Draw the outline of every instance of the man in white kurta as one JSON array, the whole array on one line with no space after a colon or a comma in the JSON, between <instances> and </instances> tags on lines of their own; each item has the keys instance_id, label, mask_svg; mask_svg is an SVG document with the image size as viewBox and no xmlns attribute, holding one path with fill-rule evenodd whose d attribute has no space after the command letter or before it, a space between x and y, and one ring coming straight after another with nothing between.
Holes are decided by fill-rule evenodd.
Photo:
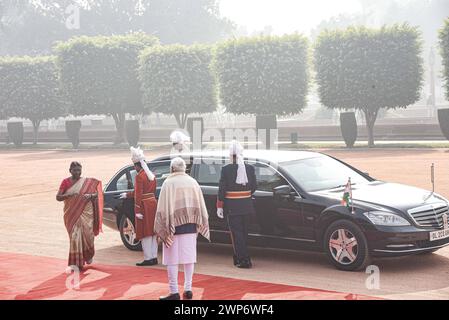
<instances>
[{"instance_id":1,"label":"man in white kurta","mask_svg":"<svg viewBox=\"0 0 449 320\"><path fill-rule=\"evenodd\" d=\"M208 214L203 195L199 184L191 177L186 172L186 164L184 160L178 157L173 159L171 163L171 174L163 183L158 202L155 225L155 232L163 243L163 264L167 266L170 294L159 299L164 300L180 300L178 285L178 273L179 265L183 265L185 278L183 298L189 300L193 298L192 287L192 282L194 270L194 265L197 261L197 234L199 233L208 240L210 240L208 218Z\"/></svg>"}]
</instances>

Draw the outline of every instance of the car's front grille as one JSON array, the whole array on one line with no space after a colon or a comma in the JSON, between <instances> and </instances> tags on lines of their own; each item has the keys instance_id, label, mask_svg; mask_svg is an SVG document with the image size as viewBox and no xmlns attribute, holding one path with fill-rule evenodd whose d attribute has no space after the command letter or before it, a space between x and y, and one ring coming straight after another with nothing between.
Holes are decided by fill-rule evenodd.
<instances>
[{"instance_id":1,"label":"car's front grille","mask_svg":"<svg viewBox=\"0 0 449 320\"><path fill-rule=\"evenodd\" d=\"M440 204L436 205L429 205L409 210L407 211L414 220L418 226L424 227L435 228L442 228L444 224L443 219L443 215L449 215L449 208L447 204Z\"/></svg>"}]
</instances>

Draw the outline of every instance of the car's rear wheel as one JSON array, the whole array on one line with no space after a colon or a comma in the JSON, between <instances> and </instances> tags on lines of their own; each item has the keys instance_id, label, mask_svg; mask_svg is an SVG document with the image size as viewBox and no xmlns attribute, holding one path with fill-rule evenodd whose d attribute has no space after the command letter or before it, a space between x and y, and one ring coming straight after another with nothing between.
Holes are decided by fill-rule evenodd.
<instances>
[{"instance_id":1,"label":"car's rear wheel","mask_svg":"<svg viewBox=\"0 0 449 320\"><path fill-rule=\"evenodd\" d=\"M325 233L324 240L324 248L327 255L330 260L338 269L346 271L356 271L366 267L369 263L370 259L366 237L358 226L350 221L346 220L338 220L329 226Z\"/></svg>"},{"instance_id":2,"label":"car's rear wheel","mask_svg":"<svg viewBox=\"0 0 449 320\"><path fill-rule=\"evenodd\" d=\"M126 215L122 215L120 221L119 230L122 241L126 248L133 251L140 251L143 249L142 248L140 240L136 240L136 235L135 228L133 223Z\"/></svg>"}]
</instances>

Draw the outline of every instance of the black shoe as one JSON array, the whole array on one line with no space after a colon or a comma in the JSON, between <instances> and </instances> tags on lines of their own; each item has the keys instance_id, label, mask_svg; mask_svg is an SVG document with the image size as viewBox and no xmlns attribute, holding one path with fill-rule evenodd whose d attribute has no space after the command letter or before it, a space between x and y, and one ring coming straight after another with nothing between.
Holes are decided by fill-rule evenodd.
<instances>
[{"instance_id":1,"label":"black shoe","mask_svg":"<svg viewBox=\"0 0 449 320\"><path fill-rule=\"evenodd\" d=\"M240 262L236 255L233 255L233 262L234 266L237 266Z\"/></svg>"},{"instance_id":2,"label":"black shoe","mask_svg":"<svg viewBox=\"0 0 449 320\"><path fill-rule=\"evenodd\" d=\"M136 266L153 266L158 264L158 261L156 257L155 259L147 260L144 261L140 263L136 263Z\"/></svg>"},{"instance_id":3,"label":"black shoe","mask_svg":"<svg viewBox=\"0 0 449 320\"><path fill-rule=\"evenodd\" d=\"M162 296L158 299L161 300L180 300L180 296L179 293L175 293L177 294L170 294L166 296Z\"/></svg>"},{"instance_id":4,"label":"black shoe","mask_svg":"<svg viewBox=\"0 0 449 320\"><path fill-rule=\"evenodd\" d=\"M252 268L252 263L250 259L248 258L246 259L242 259L239 264L235 265L239 268L248 269Z\"/></svg>"},{"instance_id":5,"label":"black shoe","mask_svg":"<svg viewBox=\"0 0 449 320\"><path fill-rule=\"evenodd\" d=\"M183 294L183 300L192 300L193 296L193 292L191 291L185 291Z\"/></svg>"}]
</instances>

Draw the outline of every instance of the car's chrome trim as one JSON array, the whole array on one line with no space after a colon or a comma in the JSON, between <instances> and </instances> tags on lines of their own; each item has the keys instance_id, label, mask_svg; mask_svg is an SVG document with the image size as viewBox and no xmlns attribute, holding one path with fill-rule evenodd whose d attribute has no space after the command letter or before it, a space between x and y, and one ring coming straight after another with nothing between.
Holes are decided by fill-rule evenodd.
<instances>
[{"instance_id":1,"label":"car's chrome trim","mask_svg":"<svg viewBox=\"0 0 449 320\"><path fill-rule=\"evenodd\" d=\"M392 248L402 248L411 247L415 247L415 245L411 244L403 244L401 245L388 245L385 247Z\"/></svg>"},{"instance_id":2,"label":"car's chrome trim","mask_svg":"<svg viewBox=\"0 0 449 320\"><path fill-rule=\"evenodd\" d=\"M444 224L440 224L439 217L449 212L449 204L445 202L436 202L433 203L417 207L407 210L408 215L410 216L415 224L420 227L427 228L442 228ZM432 225L432 218L434 218L438 226ZM417 221L423 217L429 217L424 221Z\"/></svg>"},{"instance_id":3,"label":"car's chrome trim","mask_svg":"<svg viewBox=\"0 0 449 320\"><path fill-rule=\"evenodd\" d=\"M418 213L420 212L433 210L442 208L448 206L448 204L443 202L438 202L440 203L434 203L425 205L418 207L413 208L406 211L410 214Z\"/></svg>"},{"instance_id":4,"label":"car's chrome trim","mask_svg":"<svg viewBox=\"0 0 449 320\"><path fill-rule=\"evenodd\" d=\"M442 245L431 247L414 249L404 250L390 250L374 249L375 252L388 253L409 253L426 251L438 249L448 246L449 246L449 242L447 243Z\"/></svg>"},{"instance_id":5,"label":"car's chrome trim","mask_svg":"<svg viewBox=\"0 0 449 320\"><path fill-rule=\"evenodd\" d=\"M269 235L253 234L250 233L249 235L256 236L272 238L279 239L288 240L292 240L304 242L311 242L315 243L316 241L317 240L307 239L296 238L282 237Z\"/></svg>"},{"instance_id":6,"label":"car's chrome trim","mask_svg":"<svg viewBox=\"0 0 449 320\"><path fill-rule=\"evenodd\" d=\"M131 192L135 190L133 189L129 189L127 190L122 190L110 191L104 192L105 195L109 194L113 194L120 193Z\"/></svg>"},{"instance_id":7,"label":"car's chrome trim","mask_svg":"<svg viewBox=\"0 0 449 320\"><path fill-rule=\"evenodd\" d=\"M282 237L276 236L266 235L250 233L249 232L248 236L252 236L263 237L279 239L286 240L291 240L295 241L308 242L315 243L316 241L317 240L306 239L294 238ZM210 229L211 232L220 233L229 233L229 231L217 230Z\"/></svg>"}]
</instances>

